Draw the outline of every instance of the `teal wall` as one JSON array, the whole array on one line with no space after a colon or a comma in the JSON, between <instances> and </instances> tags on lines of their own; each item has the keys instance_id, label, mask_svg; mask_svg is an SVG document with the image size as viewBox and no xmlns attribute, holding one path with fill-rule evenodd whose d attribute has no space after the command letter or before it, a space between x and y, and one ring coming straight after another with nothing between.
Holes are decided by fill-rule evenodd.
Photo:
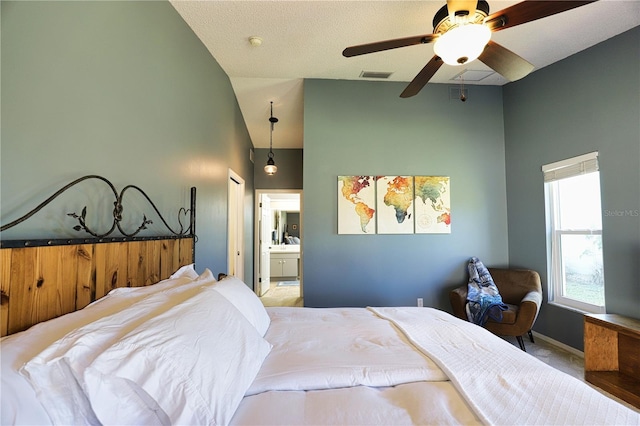
<instances>
[{"instance_id":1,"label":"teal wall","mask_svg":"<svg viewBox=\"0 0 640 426\"><path fill-rule=\"evenodd\" d=\"M303 189L303 149L273 149L275 163L278 169L275 175L267 175L264 171L264 167L268 159L269 149L255 149L254 182L255 189Z\"/></svg>"},{"instance_id":2,"label":"teal wall","mask_svg":"<svg viewBox=\"0 0 640 426\"><path fill-rule=\"evenodd\" d=\"M423 298L426 306L434 306L449 310L448 290L466 282L466 263L471 256L478 256L489 265L504 265L508 263L502 91L500 87L471 87L468 101L449 100L449 85L430 85L414 98L399 99L405 83L309 80L305 83L303 200L304 210L304 300L306 306L416 305L417 297ZM423 235L337 235L337 179L338 175L445 175L451 178L452 233Z\"/></svg>"},{"instance_id":3,"label":"teal wall","mask_svg":"<svg viewBox=\"0 0 640 426\"><path fill-rule=\"evenodd\" d=\"M1 1L2 102L1 151L1 215L3 225L18 217L63 185L85 174L98 174L109 178L119 190L127 184L138 185L147 192L170 222L177 227L176 212L180 206L187 206L190 186L198 187L198 241L196 247L196 265L200 271L206 267L216 272L226 271L227 187L228 167L242 176L246 183L246 277L253 274L253 168L248 153L252 145L228 77L183 20L168 2L19 2ZM87 198L95 202L97 189L88 185L20 227L3 233L2 238L42 237L54 228L53 236L79 236L71 227L75 224L64 215L72 209L79 213ZM112 206L107 204L102 211L89 206L89 216L99 225L110 213Z\"/></svg>"},{"instance_id":4,"label":"teal wall","mask_svg":"<svg viewBox=\"0 0 640 426\"><path fill-rule=\"evenodd\" d=\"M540 272L545 286L547 282L547 269L545 236L544 190L541 165L593 151L599 151L603 217L603 240L606 311L640 318L640 160L640 27L623 34L536 72L522 80L504 87L504 96L509 243L510 265L532 267ZM583 318L581 314L544 303L534 330L577 348L583 348Z\"/></svg>"}]
</instances>

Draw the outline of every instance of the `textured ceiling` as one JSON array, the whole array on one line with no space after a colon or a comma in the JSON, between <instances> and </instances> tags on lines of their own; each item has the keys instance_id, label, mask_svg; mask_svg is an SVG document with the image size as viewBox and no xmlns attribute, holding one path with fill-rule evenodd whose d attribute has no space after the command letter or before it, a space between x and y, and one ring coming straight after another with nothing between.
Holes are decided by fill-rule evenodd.
<instances>
[{"instance_id":1,"label":"textured ceiling","mask_svg":"<svg viewBox=\"0 0 640 426\"><path fill-rule=\"evenodd\" d=\"M410 82L434 54L432 44L413 46L350 58L342 57L344 47L389 39L433 33L432 18L445 1L325 1L321 0L285 1L169 0L228 75L235 92L252 141L256 149L269 146L269 102L274 101L274 114L280 121L274 126L274 148L301 148L303 144L303 78L359 80L362 71L391 72L390 81ZM537 70L632 28L640 24L640 0L602 0L579 8L492 34L492 39L531 62ZM465 70L482 71L481 76L488 75L475 83L465 80L466 84L502 85L508 82L477 60L459 67L443 65L430 82L455 84L453 78ZM514 1L489 1L492 13L519 2ZM260 36L264 42L256 48L249 43L250 36Z\"/></svg>"}]
</instances>

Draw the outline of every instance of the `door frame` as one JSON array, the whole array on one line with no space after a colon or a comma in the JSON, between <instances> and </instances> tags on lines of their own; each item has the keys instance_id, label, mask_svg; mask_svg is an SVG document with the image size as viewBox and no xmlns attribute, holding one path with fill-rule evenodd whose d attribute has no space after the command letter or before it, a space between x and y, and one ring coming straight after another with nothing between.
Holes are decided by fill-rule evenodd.
<instances>
[{"instance_id":1,"label":"door frame","mask_svg":"<svg viewBox=\"0 0 640 426\"><path fill-rule=\"evenodd\" d=\"M227 274L232 274L244 281L244 203L245 181L241 176L229 168L228 173L227 218L228 237L227 242Z\"/></svg>"},{"instance_id":2,"label":"door frame","mask_svg":"<svg viewBox=\"0 0 640 426\"><path fill-rule=\"evenodd\" d=\"M260 271L260 230L259 226L260 214L260 202L262 194L299 194L300 200L300 207L299 211L300 217L300 235L303 236L304 225L303 214L303 190L289 189L256 189L254 198L255 202L254 209L254 284L254 291L259 297ZM299 273L300 279L300 297L303 297L303 256L304 238L301 238L300 251Z\"/></svg>"}]
</instances>

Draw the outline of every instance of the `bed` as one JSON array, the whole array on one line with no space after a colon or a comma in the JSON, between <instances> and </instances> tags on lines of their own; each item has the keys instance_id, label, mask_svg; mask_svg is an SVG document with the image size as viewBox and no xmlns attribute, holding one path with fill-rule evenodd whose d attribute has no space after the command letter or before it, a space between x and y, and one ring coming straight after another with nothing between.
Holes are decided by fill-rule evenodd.
<instances>
[{"instance_id":1,"label":"bed","mask_svg":"<svg viewBox=\"0 0 640 426\"><path fill-rule=\"evenodd\" d=\"M222 275L218 281L210 270L198 271L189 261L151 285L113 287L97 283L109 291L77 309L41 321L21 331L10 332L1 340L1 424L151 424L280 425L523 424L640 424L640 413L609 398L584 383L550 367L481 328L437 309L410 307L330 308L265 308L246 284L236 277ZM24 262L17 271L34 268ZM10 279L13 291L19 281ZM138 267L128 266L123 270L136 271Z\"/></svg>"}]
</instances>

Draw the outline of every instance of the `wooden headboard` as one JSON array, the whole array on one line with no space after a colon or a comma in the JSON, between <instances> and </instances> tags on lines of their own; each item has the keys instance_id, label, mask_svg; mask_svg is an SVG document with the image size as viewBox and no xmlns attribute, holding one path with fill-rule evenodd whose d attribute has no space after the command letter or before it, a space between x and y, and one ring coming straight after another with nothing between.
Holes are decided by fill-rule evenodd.
<instances>
[{"instance_id":1,"label":"wooden headboard","mask_svg":"<svg viewBox=\"0 0 640 426\"><path fill-rule=\"evenodd\" d=\"M4 336L24 330L35 324L78 310L107 294L110 290L119 287L134 287L150 285L167 278L180 267L194 262L195 234L195 188L191 188L190 209L180 208L179 217L188 215L190 219L189 228L175 231L169 226L150 199L138 187L128 186L118 194L112 184L104 178L92 175L78 179L66 186L29 213L0 229L3 231L26 220L71 186L88 179L99 179L108 183L112 188L116 197L114 212L114 225L110 233L118 229L122 235L116 236L97 234L87 227L82 214L69 213L81 224L74 227L77 231L89 233L92 237L77 239L18 240L1 240L0 257L0 335ZM141 227L131 233L121 228L122 196L126 189L133 188L140 191L155 210L171 235L142 237L137 234L151 222L145 214Z\"/></svg>"}]
</instances>

